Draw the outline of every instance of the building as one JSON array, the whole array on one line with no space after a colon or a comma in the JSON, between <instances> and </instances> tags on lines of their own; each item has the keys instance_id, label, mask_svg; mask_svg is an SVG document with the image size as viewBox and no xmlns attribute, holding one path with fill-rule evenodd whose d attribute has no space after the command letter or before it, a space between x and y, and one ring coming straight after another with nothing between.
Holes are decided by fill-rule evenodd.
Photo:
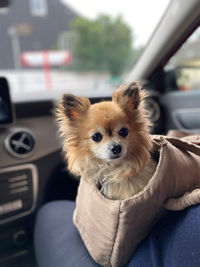
<instances>
[{"instance_id":1,"label":"building","mask_svg":"<svg viewBox=\"0 0 200 267\"><path fill-rule=\"evenodd\" d=\"M29 51L52 50L57 48L58 40L60 34L70 30L70 22L76 15L75 11L59 0L13 0L9 8L0 10L0 69L12 69L16 68L16 64L20 64L19 57L21 52Z\"/></svg>"}]
</instances>

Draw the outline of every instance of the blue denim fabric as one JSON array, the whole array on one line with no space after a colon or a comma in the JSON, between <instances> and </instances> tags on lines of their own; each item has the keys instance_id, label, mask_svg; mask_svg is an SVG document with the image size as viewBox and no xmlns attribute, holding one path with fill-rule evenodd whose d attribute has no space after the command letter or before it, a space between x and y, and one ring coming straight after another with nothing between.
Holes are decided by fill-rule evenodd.
<instances>
[{"instance_id":1,"label":"blue denim fabric","mask_svg":"<svg viewBox=\"0 0 200 267\"><path fill-rule=\"evenodd\" d=\"M183 211L175 212L169 212L168 215L158 222L150 234L138 247L130 261L127 267L200 267L200 205L189 208ZM75 207L75 203L67 201L56 201L47 204L40 209L37 217L35 229L34 241L36 256L39 267L95 267L99 266L90 256L85 247L75 227L72 222L73 211Z\"/></svg>"}]
</instances>

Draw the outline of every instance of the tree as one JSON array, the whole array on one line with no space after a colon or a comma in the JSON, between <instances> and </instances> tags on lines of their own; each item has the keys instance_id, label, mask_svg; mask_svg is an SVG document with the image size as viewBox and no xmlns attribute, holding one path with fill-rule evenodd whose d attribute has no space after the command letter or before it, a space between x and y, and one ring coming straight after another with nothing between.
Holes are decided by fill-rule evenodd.
<instances>
[{"instance_id":1,"label":"tree","mask_svg":"<svg viewBox=\"0 0 200 267\"><path fill-rule=\"evenodd\" d=\"M77 69L82 70L88 70L109 71L113 75L117 75L121 74L123 70L132 51L131 45L132 41L131 30L123 21L121 15L114 19L109 18L111 17L105 15L101 15L95 20L89 20L85 18L81 17L77 17L72 21L71 26L72 30L76 32L78 37L77 45L76 50L76 54L78 61Z\"/></svg>"}]
</instances>

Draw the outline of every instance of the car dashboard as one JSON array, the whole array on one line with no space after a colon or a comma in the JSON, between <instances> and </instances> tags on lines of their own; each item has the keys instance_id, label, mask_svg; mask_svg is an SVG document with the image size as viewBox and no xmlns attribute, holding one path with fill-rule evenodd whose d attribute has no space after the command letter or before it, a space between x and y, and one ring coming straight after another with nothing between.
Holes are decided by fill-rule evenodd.
<instances>
[{"instance_id":1,"label":"car dashboard","mask_svg":"<svg viewBox=\"0 0 200 267\"><path fill-rule=\"evenodd\" d=\"M61 144L55 120L53 115L54 109L54 104L50 101L45 102L19 103L13 105L16 114L14 122L10 125L0 129L0 153L1 157L0 164L0 238L1 242L0 247L0 266L7 266L6 264L16 260L14 254L18 258L22 257L28 259L33 258L26 255L33 252L32 247L32 236L35 218L38 209L45 203L52 200L63 199L74 200L75 198L78 181L73 179L71 175L67 172L66 164L61 152ZM31 249L27 249L30 245Z\"/></svg>"}]
</instances>

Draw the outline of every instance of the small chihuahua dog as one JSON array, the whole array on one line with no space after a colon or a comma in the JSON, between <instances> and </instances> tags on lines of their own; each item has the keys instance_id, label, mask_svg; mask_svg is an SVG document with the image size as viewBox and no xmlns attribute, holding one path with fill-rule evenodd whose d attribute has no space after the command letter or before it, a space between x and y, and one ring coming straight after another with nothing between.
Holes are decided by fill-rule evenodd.
<instances>
[{"instance_id":1,"label":"small chihuahua dog","mask_svg":"<svg viewBox=\"0 0 200 267\"><path fill-rule=\"evenodd\" d=\"M117 91L113 93L112 101L98 103L91 105L89 99L85 97L78 97L71 94L65 94L58 106L57 111L57 118L61 134L64 139L64 150L68 163L69 170L74 174L80 176L87 181L95 183L105 197L115 200L121 200L132 196L140 191L145 187L155 171L156 167L156 162L152 159L151 154L153 146L149 131L150 123L146 115L146 112L143 106L143 101L147 95L136 81L126 85L122 85Z\"/></svg>"}]
</instances>

